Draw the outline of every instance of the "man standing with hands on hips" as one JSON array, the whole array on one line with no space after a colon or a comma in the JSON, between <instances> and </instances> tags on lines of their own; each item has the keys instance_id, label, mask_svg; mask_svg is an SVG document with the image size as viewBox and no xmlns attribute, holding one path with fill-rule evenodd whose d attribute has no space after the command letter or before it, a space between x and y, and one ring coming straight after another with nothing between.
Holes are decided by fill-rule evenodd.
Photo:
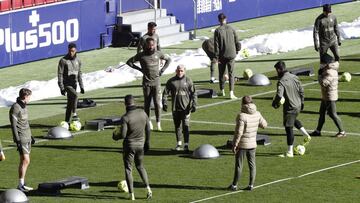
<instances>
[{"instance_id":1,"label":"man standing with hands on hips","mask_svg":"<svg viewBox=\"0 0 360 203\"><path fill-rule=\"evenodd\" d=\"M158 131L162 130L160 121L161 111L160 102L161 96L160 77L164 72L171 62L171 58L165 55L161 52L156 50L155 46L156 46L154 39L150 37L146 39L146 48L141 52L130 58L126 63L130 67L139 71L143 73L143 78L142 82L144 99L144 110L150 119L150 114L151 100L153 100L155 109L155 113ZM166 61L162 68L160 70L160 63L162 59ZM140 62L141 68L134 63L138 61ZM151 120L149 124L151 129L153 129Z\"/></svg>"}]
</instances>

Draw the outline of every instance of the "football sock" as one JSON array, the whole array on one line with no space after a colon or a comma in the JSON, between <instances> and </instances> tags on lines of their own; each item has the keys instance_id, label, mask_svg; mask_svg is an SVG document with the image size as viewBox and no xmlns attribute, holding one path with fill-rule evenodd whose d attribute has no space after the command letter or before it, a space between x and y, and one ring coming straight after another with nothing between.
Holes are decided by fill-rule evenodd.
<instances>
[{"instance_id":1,"label":"football sock","mask_svg":"<svg viewBox=\"0 0 360 203\"><path fill-rule=\"evenodd\" d=\"M288 153L294 154L293 153L293 145L288 145Z\"/></svg>"},{"instance_id":2,"label":"football sock","mask_svg":"<svg viewBox=\"0 0 360 203\"><path fill-rule=\"evenodd\" d=\"M23 186L25 184L24 179L20 178L19 181L19 186Z\"/></svg>"},{"instance_id":3,"label":"football sock","mask_svg":"<svg viewBox=\"0 0 360 203\"><path fill-rule=\"evenodd\" d=\"M310 136L304 127L302 127L299 129L304 136Z\"/></svg>"}]
</instances>

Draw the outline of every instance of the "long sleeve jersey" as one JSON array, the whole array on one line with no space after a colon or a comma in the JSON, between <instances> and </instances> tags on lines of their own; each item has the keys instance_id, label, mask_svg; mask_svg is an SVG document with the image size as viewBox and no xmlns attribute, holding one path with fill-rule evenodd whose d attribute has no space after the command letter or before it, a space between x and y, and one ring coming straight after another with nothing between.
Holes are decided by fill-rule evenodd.
<instances>
[{"instance_id":1,"label":"long sleeve jersey","mask_svg":"<svg viewBox=\"0 0 360 203\"><path fill-rule=\"evenodd\" d=\"M168 95L171 95L172 101L172 111L188 111L190 110L192 106L196 106L197 102L197 95L195 91L195 87L191 79L185 76L181 78L177 77L179 76L174 76L167 81L166 86L163 93L163 103L167 105L167 99Z\"/></svg>"}]
</instances>

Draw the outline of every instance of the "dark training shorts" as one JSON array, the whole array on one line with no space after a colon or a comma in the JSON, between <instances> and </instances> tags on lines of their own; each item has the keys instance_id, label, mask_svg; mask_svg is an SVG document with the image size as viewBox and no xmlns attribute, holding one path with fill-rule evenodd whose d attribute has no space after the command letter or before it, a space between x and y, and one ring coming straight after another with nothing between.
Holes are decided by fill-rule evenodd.
<instances>
[{"instance_id":1,"label":"dark training shorts","mask_svg":"<svg viewBox=\"0 0 360 203\"><path fill-rule=\"evenodd\" d=\"M283 119L283 123L284 127L293 127L296 119L298 115L298 113L285 113Z\"/></svg>"},{"instance_id":2,"label":"dark training shorts","mask_svg":"<svg viewBox=\"0 0 360 203\"><path fill-rule=\"evenodd\" d=\"M18 146L18 150L20 154L21 155L26 154L30 154L31 150L31 142L26 142L28 143L21 143L19 147Z\"/></svg>"}]
</instances>

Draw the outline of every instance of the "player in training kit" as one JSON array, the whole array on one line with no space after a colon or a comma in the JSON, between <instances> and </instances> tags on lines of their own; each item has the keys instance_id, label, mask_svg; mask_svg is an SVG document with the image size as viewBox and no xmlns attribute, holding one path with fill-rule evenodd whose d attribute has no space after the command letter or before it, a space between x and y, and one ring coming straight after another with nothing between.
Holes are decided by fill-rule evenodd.
<instances>
[{"instance_id":1,"label":"player in training kit","mask_svg":"<svg viewBox=\"0 0 360 203\"><path fill-rule=\"evenodd\" d=\"M113 136L114 140L124 139L123 144L123 159L125 171L126 180L129 190L131 200L135 200L135 197L133 189L132 164L135 160L135 165L143 181L146 186L147 192L147 197L149 200L152 196L152 191L151 191L146 170L143 165L144 151L149 151L150 136L149 119L145 112L140 108L136 108L134 98L132 95L126 95L125 98L126 113L121 117L120 131L114 131Z\"/></svg>"},{"instance_id":2,"label":"player in training kit","mask_svg":"<svg viewBox=\"0 0 360 203\"><path fill-rule=\"evenodd\" d=\"M324 64L324 56L327 52L329 48L332 52L336 61L340 61L339 50L339 46L341 46L340 34L337 22L337 20L336 16L332 14L331 7L332 6L328 4L324 4L326 5L323 5L323 13L317 17L315 21L313 33L315 50L319 52L320 56L320 62Z\"/></svg>"},{"instance_id":3,"label":"player in training kit","mask_svg":"<svg viewBox=\"0 0 360 203\"><path fill-rule=\"evenodd\" d=\"M338 133L334 136L339 137L343 137L347 136L343 128L341 120L337 114L336 109L336 102L338 99L338 76L339 62L333 61L332 57L326 54L324 57L325 63L321 63L319 71L319 83L321 87L321 92L322 96L321 103L319 111L319 118L317 127L315 131L311 133L311 136L320 136L322 127L325 121L326 112L334 122L338 129Z\"/></svg>"},{"instance_id":4,"label":"player in training kit","mask_svg":"<svg viewBox=\"0 0 360 203\"><path fill-rule=\"evenodd\" d=\"M205 40L202 44L202 48L205 52L209 58L210 60L210 83L216 83L219 81L215 79L214 74L215 66L217 62L215 55L214 44L214 38L212 38Z\"/></svg>"},{"instance_id":5,"label":"player in training kit","mask_svg":"<svg viewBox=\"0 0 360 203\"><path fill-rule=\"evenodd\" d=\"M139 53L132 57L127 61L127 65L143 73L143 80L142 80L144 99L144 109L146 113L150 119L150 109L151 101L153 98L155 108L155 112L157 125L158 130L161 131L160 117L161 113L160 102L161 96L160 77L169 65L171 61L170 57L166 56L161 52L155 50L155 42L153 38L146 38L146 49L142 52ZM166 62L160 70L160 60L165 60ZM141 68L133 63L138 61L140 62ZM152 125L150 120L150 127L152 130Z\"/></svg>"},{"instance_id":6,"label":"player in training kit","mask_svg":"<svg viewBox=\"0 0 360 203\"><path fill-rule=\"evenodd\" d=\"M82 80L81 63L80 59L77 56L77 51L75 42L68 45L68 53L59 61L58 68L58 84L62 95L67 95L67 103L65 117L66 122L70 123L71 114L73 113L73 120L79 120L78 116L76 111L77 109L78 96L76 91L77 87L77 83L79 83L81 95L85 93L83 82Z\"/></svg>"},{"instance_id":7,"label":"player in training kit","mask_svg":"<svg viewBox=\"0 0 360 203\"><path fill-rule=\"evenodd\" d=\"M185 76L185 67L182 65L178 65L176 71L176 75L168 80L165 88L163 94L163 110L167 112L167 99L168 95L171 95L172 101L172 106L171 108L175 127L175 131L177 143L175 150L180 151L182 144L181 137L182 131L184 135L184 151L187 152L189 151L189 131L190 113L196 111L197 96L195 91L195 87L192 81L189 77Z\"/></svg>"},{"instance_id":8,"label":"player in training kit","mask_svg":"<svg viewBox=\"0 0 360 203\"><path fill-rule=\"evenodd\" d=\"M21 88L19 92L19 96L16 101L11 107L9 113L9 118L13 136L13 139L17 146L17 149L20 155L20 161L18 169L19 178L19 182L18 189L24 192L28 192L34 188L28 187L25 183L25 178L28 167L30 163L30 159L31 145L35 143L35 141L31 133L29 122L29 118L28 114L27 105L29 103L32 92L31 90L25 88Z\"/></svg>"},{"instance_id":9,"label":"player in training kit","mask_svg":"<svg viewBox=\"0 0 360 203\"><path fill-rule=\"evenodd\" d=\"M147 33L144 35L139 39L139 43L137 49L137 53L139 53L143 50L145 50L146 46L146 40L147 38L151 38L154 39L155 47L155 49L156 51L160 51L160 43L158 33L157 35L156 30L157 24L154 22L149 22L147 26Z\"/></svg>"},{"instance_id":10,"label":"player in training kit","mask_svg":"<svg viewBox=\"0 0 360 203\"><path fill-rule=\"evenodd\" d=\"M215 31L214 36L214 43L215 57L218 62L219 74L220 95L225 97L224 84L225 86L224 73L227 66L229 78L230 94L230 99L234 99L238 98L234 95L234 82L235 84L233 72L235 67L235 59L238 51L240 51L241 47L240 43L238 41L237 35L234 29L230 26L226 24L226 16L222 13L218 15L218 18L220 25Z\"/></svg>"},{"instance_id":11,"label":"player in training kit","mask_svg":"<svg viewBox=\"0 0 360 203\"><path fill-rule=\"evenodd\" d=\"M242 101L241 112L237 114L235 131L233 141L233 146L232 151L236 154L235 159L235 169L233 181L231 185L228 188L232 190L237 190L237 184L242 172L243 164L246 155L248 163L250 174L249 186L244 189L249 190L253 190L256 174L256 166L255 159L256 149L257 145L256 138L258 127L265 128L267 127L267 122L257 110L256 106L253 102L251 96L243 96Z\"/></svg>"},{"instance_id":12,"label":"player in training kit","mask_svg":"<svg viewBox=\"0 0 360 203\"><path fill-rule=\"evenodd\" d=\"M277 84L277 91L274 99L271 105L275 108L279 108L280 101L283 97L285 99L285 103L283 105L283 124L285 128L287 139L288 150L285 154L280 156L293 157L293 145L294 141L293 126L300 130L305 137L304 142L305 146L311 140L310 136L297 118L300 112L304 107L304 90L300 81L298 77L292 74L287 71L285 63L282 61L278 61L274 67L276 69L279 80Z\"/></svg>"}]
</instances>

